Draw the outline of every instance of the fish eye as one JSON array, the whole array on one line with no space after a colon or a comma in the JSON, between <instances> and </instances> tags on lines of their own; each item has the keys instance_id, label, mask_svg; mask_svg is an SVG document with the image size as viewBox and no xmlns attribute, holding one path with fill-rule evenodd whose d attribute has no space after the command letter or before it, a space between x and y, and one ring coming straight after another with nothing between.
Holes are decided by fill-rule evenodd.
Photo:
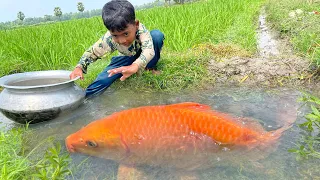
<instances>
[{"instance_id":1,"label":"fish eye","mask_svg":"<svg viewBox=\"0 0 320 180\"><path fill-rule=\"evenodd\" d=\"M97 144L93 141L87 141L86 144L90 147L97 147Z\"/></svg>"}]
</instances>

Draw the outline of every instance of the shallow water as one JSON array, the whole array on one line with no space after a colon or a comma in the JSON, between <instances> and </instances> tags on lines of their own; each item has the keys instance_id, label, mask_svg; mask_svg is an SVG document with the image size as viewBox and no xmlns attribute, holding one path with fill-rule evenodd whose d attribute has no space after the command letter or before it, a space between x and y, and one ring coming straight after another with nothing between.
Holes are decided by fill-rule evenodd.
<instances>
[{"instance_id":1,"label":"shallow water","mask_svg":"<svg viewBox=\"0 0 320 180\"><path fill-rule=\"evenodd\" d=\"M176 94L143 92L136 92L125 90L119 90L117 91L109 90L99 97L86 101L82 106L70 113L65 114L52 121L30 126L34 131L36 136L31 137L35 142L39 142L46 137L53 136L62 143L68 135L75 132L87 124L95 120L125 109L142 106L151 105L169 104L190 101L211 105L210 106L214 109L241 117L247 117L256 120L268 131L274 130L282 127L286 119L293 118L293 114L297 114L297 120L292 128L284 132L277 143L265 149L256 149L245 153L240 150L230 150L224 155L208 154L208 159L211 159L212 167L197 171L189 172L190 176L196 176L200 179L313 179L320 178L318 170L320 167L318 160L299 162L295 161L295 155L287 152L289 148L293 148L303 132L296 124L303 122L303 116L310 110L306 108L297 109L300 105L296 99L302 94L295 90L285 89L263 90L261 89L217 88L213 90L190 92L181 92ZM68 179L116 179L117 175L118 163L112 161L78 154L71 154L72 160L72 168L82 163L73 176ZM181 171L163 166L159 167L151 167L146 164L140 168L145 174L146 179L180 179L180 175L187 172ZM5 117L0 116L0 121L7 121Z\"/></svg>"},{"instance_id":2,"label":"shallow water","mask_svg":"<svg viewBox=\"0 0 320 180\"><path fill-rule=\"evenodd\" d=\"M259 55L262 57L266 57L279 55L280 53L278 49L278 44L279 44L276 39L275 39L273 34L272 34L270 29L267 25L265 8L262 8L261 14L259 16L259 25L257 42L259 51Z\"/></svg>"}]
</instances>

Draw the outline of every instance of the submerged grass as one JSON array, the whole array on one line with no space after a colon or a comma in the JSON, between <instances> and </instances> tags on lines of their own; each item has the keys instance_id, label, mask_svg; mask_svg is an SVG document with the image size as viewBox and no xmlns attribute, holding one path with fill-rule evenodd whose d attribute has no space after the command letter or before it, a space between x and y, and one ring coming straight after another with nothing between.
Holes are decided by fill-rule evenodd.
<instances>
[{"instance_id":1,"label":"submerged grass","mask_svg":"<svg viewBox=\"0 0 320 180\"><path fill-rule=\"evenodd\" d=\"M307 57L311 59L319 68L320 64L320 15L315 12L320 10L320 2L311 3L311 1L301 0L268 0L267 6L268 16L270 21L274 24L276 29L280 32L282 36L288 36L290 39L296 51L302 55Z\"/></svg>"},{"instance_id":2,"label":"submerged grass","mask_svg":"<svg viewBox=\"0 0 320 180\"><path fill-rule=\"evenodd\" d=\"M158 89L173 89L197 86L206 79L206 64L208 60L196 55L185 56L184 53L193 47L203 43L219 44L220 43L233 43L249 52L255 52L256 48L256 43L255 32L257 19L256 16L264 0L245 0L241 1L225 0L208 0L167 7L156 7L151 9L138 11L137 18L149 29L160 29L166 36L164 48L162 54L162 63L159 64L159 68L164 73L159 76L153 77L146 72L142 77L131 78L129 84L138 82L136 79L145 83L140 83L136 86ZM1 61L0 66L0 76L18 72L42 70L63 69L72 70L78 61L84 51L106 32L100 17L94 17L92 18L68 21L39 26L20 28L20 29L0 31L0 57ZM94 69L86 77L89 81L79 83L85 88L95 78L97 73L108 64L104 62L91 69ZM110 56L107 57L107 63ZM192 77L196 74L196 78Z\"/></svg>"}]
</instances>

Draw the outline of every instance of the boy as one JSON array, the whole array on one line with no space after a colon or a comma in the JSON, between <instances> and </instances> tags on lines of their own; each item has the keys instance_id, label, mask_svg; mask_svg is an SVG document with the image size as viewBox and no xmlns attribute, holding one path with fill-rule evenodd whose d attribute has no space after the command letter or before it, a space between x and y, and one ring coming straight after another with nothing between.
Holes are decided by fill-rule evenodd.
<instances>
[{"instance_id":1,"label":"boy","mask_svg":"<svg viewBox=\"0 0 320 180\"><path fill-rule=\"evenodd\" d=\"M94 62L108 52L112 52L118 49L120 56L112 57L111 62L98 76L93 83L88 86L86 90L86 97L94 96L103 93L118 77L122 82L133 74L145 69L154 71L152 73L157 73L155 67L160 57L160 52L163 45L164 36L163 33L158 30L154 30L150 32L145 28L145 26L135 19L135 11L133 5L129 2L125 0L112 0L104 5L102 12L102 17L104 24L108 30L105 35L83 54L78 64L70 75L71 80L72 79L78 76L83 80L83 73L87 73L87 67L90 63Z\"/></svg>"}]
</instances>

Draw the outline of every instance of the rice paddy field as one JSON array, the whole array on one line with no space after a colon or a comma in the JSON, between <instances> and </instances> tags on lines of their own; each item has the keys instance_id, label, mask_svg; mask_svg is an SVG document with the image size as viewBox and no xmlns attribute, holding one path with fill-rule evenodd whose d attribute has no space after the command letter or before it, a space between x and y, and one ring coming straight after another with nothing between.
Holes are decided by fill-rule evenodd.
<instances>
[{"instance_id":1,"label":"rice paddy field","mask_svg":"<svg viewBox=\"0 0 320 180\"><path fill-rule=\"evenodd\" d=\"M146 26L149 30L156 29L160 29L165 35L165 43L162 55L162 61L159 65L159 69L164 69L164 65L168 71L163 73L159 79L153 80L147 74L146 78L151 87L163 89L174 88L177 86L184 88L200 81L207 76L206 68L207 58L203 58L205 54L198 55L194 53L197 46L202 43L231 43L242 48L247 51L254 52L256 48L256 43L255 32L256 22L254 19L258 13L264 0L246 0L242 1L218 0L210 0L167 7L156 7L151 9L143 10L137 12L137 19ZM21 28L12 30L0 31L0 59L3 59L0 65L0 76L6 75L11 73L28 71L60 69L67 69L72 70L85 50L88 48L106 32L105 28L100 17L93 17L93 18L68 21L45 25ZM98 72L107 65L106 62L110 58L107 58L89 70L94 73L90 73L86 76L87 81L81 83L85 86L92 81ZM169 80L175 80L174 77L183 81L172 83ZM199 78L193 78L195 72ZM181 71L186 71L182 74L181 75ZM134 84L138 81L133 80Z\"/></svg>"}]
</instances>

